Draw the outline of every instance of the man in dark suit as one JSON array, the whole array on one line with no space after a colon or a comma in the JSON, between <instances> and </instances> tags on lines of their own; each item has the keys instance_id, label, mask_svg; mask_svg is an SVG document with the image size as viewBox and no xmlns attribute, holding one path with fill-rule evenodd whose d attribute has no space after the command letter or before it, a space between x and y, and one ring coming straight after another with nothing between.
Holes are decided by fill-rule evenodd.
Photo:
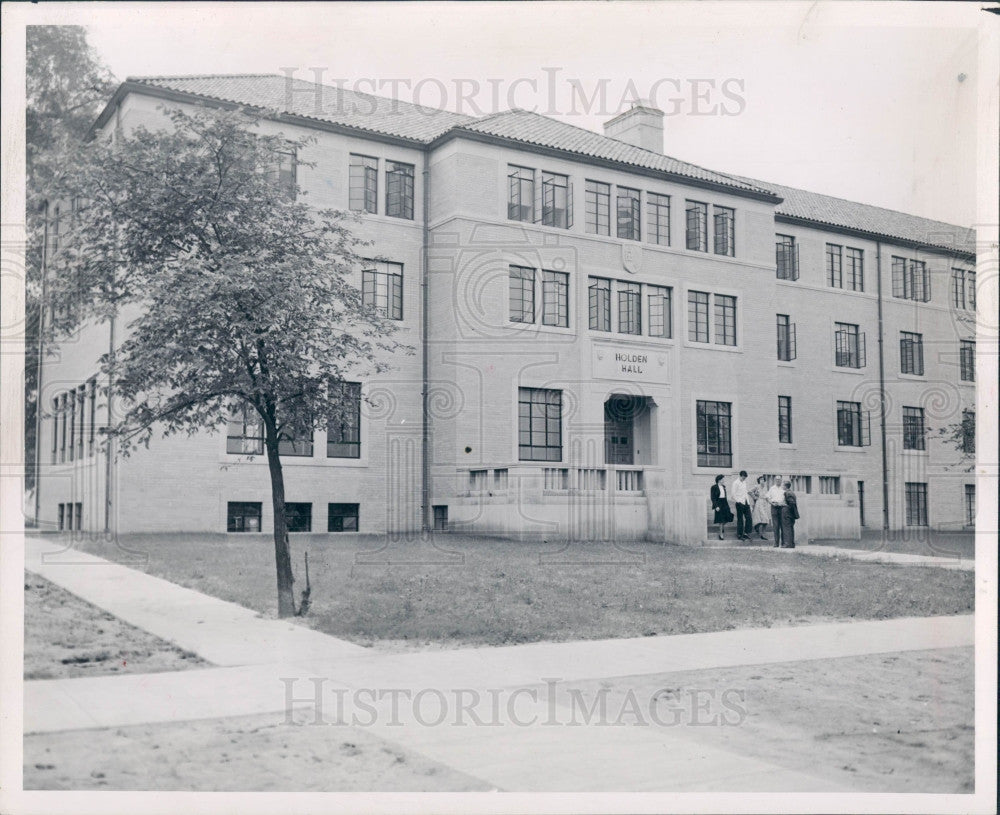
<instances>
[{"instance_id":1,"label":"man in dark suit","mask_svg":"<svg viewBox=\"0 0 1000 815\"><path fill-rule=\"evenodd\" d=\"M794 526L795 522L800 517L797 506L797 497L791 489L791 485L790 481L784 481L784 489L785 505L781 512L781 525L782 531L781 536L782 540L781 544L782 548L795 548Z\"/></svg>"}]
</instances>

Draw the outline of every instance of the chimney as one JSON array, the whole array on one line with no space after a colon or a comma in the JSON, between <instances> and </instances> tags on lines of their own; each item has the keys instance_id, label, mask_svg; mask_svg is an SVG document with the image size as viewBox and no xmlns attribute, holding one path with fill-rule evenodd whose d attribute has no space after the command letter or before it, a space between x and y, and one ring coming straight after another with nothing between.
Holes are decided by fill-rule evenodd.
<instances>
[{"instance_id":1,"label":"chimney","mask_svg":"<svg viewBox=\"0 0 1000 815\"><path fill-rule=\"evenodd\" d=\"M663 124L664 112L640 100L633 102L632 108L606 122L603 127L606 136L661 154L664 148L664 129Z\"/></svg>"}]
</instances>

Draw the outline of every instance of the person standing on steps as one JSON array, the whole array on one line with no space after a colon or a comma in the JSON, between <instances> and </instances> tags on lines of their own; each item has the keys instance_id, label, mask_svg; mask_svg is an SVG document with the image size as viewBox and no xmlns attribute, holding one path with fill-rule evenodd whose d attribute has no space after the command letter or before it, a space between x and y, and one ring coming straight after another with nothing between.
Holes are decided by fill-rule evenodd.
<instances>
[{"instance_id":1,"label":"person standing on steps","mask_svg":"<svg viewBox=\"0 0 1000 815\"><path fill-rule=\"evenodd\" d=\"M752 515L748 490L746 480L748 474L745 470L741 470L737 479L732 484L732 494L736 509L737 540L750 540L750 534L752 526L751 519Z\"/></svg>"},{"instance_id":2,"label":"person standing on steps","mask_svg":"<svg viewBox=\"0 0 1000 815\"><path fill-rule=\"evenodd\" d=\"M718 475L710 491L710 496L714 513L714 523L719 525L719 539L724 541L724 529L725 525L733 520L733 515L729 505L726 488L723 482L724 476Z\"/></svg>"},{"instance_id":3,"label":"person standing on steps","mask_svg":"<svg viewBox=\"0 0 1000 815\"><path fill-rule=\"evenodd\" d=\"M797 507L797 498L795 494L791 489L791 485L790 481L785 481L783 485L784 489L784 496L786 505L782 511L782 548L795 548L794 523L800 516Z\"/></svg>"},{"instance_id":4,"label":"person standing on steps","mask_svg":"<svg viewBox=\"0 0 1000 815\"><path fill-rule=\"evenodd\" d=\"M771 506L771 520L774 537L774 547L780 547L782 540L782 515L786 506L784 490L782 486L782 480L781 476L775 476L772 485L768 491L767 498Z\"/></svg>"},{"instance_id":5,"label":"person standing on steps","mask_svg":"<svg viewBox=\"0 0 1000 815\"><path fill-rule=\"evenodd\" d=\"M763 475L758 477L756 487L749 492L752 500L752 518L754 526L754 530L762 541L767 541L764 531L765 527L771 523L771 507L767 497L767 479Z\"/></svg>"}]
</instances>

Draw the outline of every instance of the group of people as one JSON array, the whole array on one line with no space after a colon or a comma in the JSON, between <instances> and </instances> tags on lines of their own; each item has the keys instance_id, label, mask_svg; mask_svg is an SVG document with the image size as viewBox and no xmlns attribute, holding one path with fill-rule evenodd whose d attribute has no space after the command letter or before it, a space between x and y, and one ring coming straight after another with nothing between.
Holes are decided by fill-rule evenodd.
<instances>
[{"instance_id":1,"label":"group of people","mask_svg":"<svg viewBox=\"0 0 1000 815\"><path fill-rule=\"evenodd\" d=\"M769 540L763 532L769 524L773 531L774 547L795 548L794 524L799 517L796 494L791 490L791 482L775 475L768 486L768 477L761 475L754 488L747 485L747 471L740 471L738 478L734 479L730 488L725 487L724 475L718 475L710 492L715 523L719 526L719 540L725 539L725 525L733 521L734 516L729 503L731 497L736 509L737 539L746 541L753 540L752 531L763 541Z\"/></svg>"}]
</instances>

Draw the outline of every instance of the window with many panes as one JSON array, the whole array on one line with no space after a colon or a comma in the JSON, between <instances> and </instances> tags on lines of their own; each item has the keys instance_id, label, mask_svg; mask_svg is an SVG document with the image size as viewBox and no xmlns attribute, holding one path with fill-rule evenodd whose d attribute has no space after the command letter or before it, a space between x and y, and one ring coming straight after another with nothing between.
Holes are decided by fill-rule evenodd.
<instances>
[{"instance_id":1,"label":"window with many panes","mask_svg":"<svg viewBox=\"0 0 1000 815\"><path fill-rule=\"evenodd\" d=\"M572 226L572 194L568 176L547 172L542 172L542 224L565 229Z\"/></svg>"},{"instance_id":2,"label":"window with many panes","mask_svg":"<svg viewBox=\"0 0 1000 815\"><path fill-rule=\"evenodd\" d=\"M955 308L972 311L976 310L976 271L972 269L953 268L951 280L952 284L952 304Z\"/></svg>"},{"instance_id":3,"label":"window with many panes","mask_svg":"<svg viewBox=\"0 0 1000 815\"><path fill-rule=\"evenodd\" d=\"M519 461L560 461L562 457L562 435L561 431L562 409L562 390L523 387L518 389L518 433Z\"/></svg>"},{"instance_id":4,"label":"window with many panes","mask_svg":"<svg viewBox=\"0 0 1000 815\"><path fill-rule=\"evenodd\" d=\"M96 378L91 378L87 386L88 390L89 412L90 417L88 443L88 456L92 456L96 454L96 436L97 420L96 416L97 396L97 385Z\"/></svg>"},{"instance_id":5,"label":"window with many panes","mask_svg":"<svg viewBox=\"0 0 1000 815\"><path fill-rule=\"evenodd\" d=\"M297 151L292 147L291 149L277 151L277 159L276 178L278 189L286 195L294 199L296 195L297 175Z\"/></svg>"},{"instance_id":6,"label":"window with many panes","mask_svg":"<svg viewBox=\"0 0 1000 815\"><path fill-rule=\"evenodd\" d=\"M960 340L960 377L962 381L975 381L975 341L965 340Z\"/></svg>"},{"instance_id":7,"label":"window with many panes","mask_svg":"<svg viewBox=\"0 0 1000 815\"><path fill-rule=\"evenodd\" d=\"M359 531L359 503L328 503L328 532L334 532Z\"/></svg>"},{"instance_id":8,"label":"window with many panes","mask_svg":"<svg viewBox=\"0 0 1000 815\"><path fill-rule=\"evenodd\" d=\"M534 286L535 270L527 267L511 266L509 270L509 318L511 322L528 323L533 323L535 319Z\"/></svg>"},{"instance_id":9,"label":"window with many panes","mask_svg":"<svg viewBox=\"0 0 1000 815\"><path fill-rule=\"evenodd\" d=\"M672 337L672 289L668 287L654 286L647 286L648 318L648 330L649 336L667 338Z\"/></svg>"},{"instance_id":10,"label":"window with many panes","mask_svg":"<svg viewBox=\"0 0 1000 815\"><path fill-rule=\"evenodd\" d=\"M835 326L835 363L837 367L860 368L866 366L865 334L859 332L859 325L837 322Z\"/></svg>"},{"instance_id":11,"label":"window with many panes","mask_svg":"<svg viewBox=\"0 0 1000 815\"><path fill-rule=\"evenodd\" d=\"M870 414L866 411L862 411L860 402L837 401L837 427L838 445L851 447L870 446L871 442L870 433Z\"/></svg>"},{"instance_id":12,"label":"window with many panes","mask_svg":"<svg viewBox=\"0 0 1000 815\"><path fill-rule=\"evenodd\" d=\"M962 418L960 430L960 444L961 450L964 454L971 455L975 455L976 444L975 440L976 432L976 415L974 410L968 409L962 410Z\"/></svg>"},{"instance_id":13,"label":"window with many panes","mask_svg":"<svg viewBox=\"0 0 1000 815\"><path fill-rule=\"evenodd\" d=\"M343 382L338 385L331 401L337 405L327 422L327 458L359 458L361 450L360 428L361 424L361 384L352 382Z\"/></svg>"},{"instance_id":14,"label":"window with many panes","mask_svg":"<svg viewBox=\"0 0 1000 815\"><path fill-rule=\"evenodd\" d=\"M928 526L927 504L928 492L926 482L905 482L905 522L907 526Z\"/></svg>"},{"instance_id":15,"label":"window with many panes","mask_svg":"<svg viewBox=\"0 0 1000 815\"><path fill-rule=\"evenodd\" d=\"M708 206L704 203L687 200L686 205L686 248L690 250L708 252Z\"/></svg>"},{"instance_id":16,"label":"window with many panes","mask_svg":"<svg viewBox=\"0 0 1000 815\"><path fill-rule=\"evenodd\" d=\"M508 165L508 220L527 222L534 222L534 169L513 165Z\"/></svg>"},{"instance_id":17,"label":"window with many panes","mask_svg":"<svg viewBox=\"0 0 1000 815\"><path fill-rule=\"evenodd\" d=\"M550 326L568 327L569 277L567 273L542 270L540 278L541 292L541 324ZM509 313L511 322L532 323L536 322L536 281L538 277L535 269L527 267L511 266L509 270Z\"/></svg>"},{"instance_id":18,"label":"window with many panes","mask_svg":"<svg viewBox=\"0 0 1000 815\"><path fill-rule=\"evenodd\" d=\"M709 293L696 291L688 291L688 318L689 340L693 342L700 342L705 343L709 342Z\"/></svg>"},{"instance_id":19,"label":"window with many panes","mask_svg":"<svg viewBox=\"0 0 1000 815\"><path fill-rule=\"evenodd\" d=\"M286 527L288 532L311 532L312 503L304 502L285 502L285 513Z\"/></svg>"},{"instance_id":20,"label":"window with many panes","mask_svg":"<svg viewBox=\"0 0 1000 815\"><path fill-rule=\"evenodd\" d=\"M395 320L403 320L402 284L403 280L403 264L381 261L362 271L362 299L364 305L375 309L381 316Z\"/></svg>"},{"instance_id":21,"label":"window with many panes","mask_svg":"<svg viewBox=\"0 0 1000 815\"><path fill-rule=\"evenodd\" d=\"M776 317L777 343L777 358L781 361L790 361L796 359L797 355L796 328L795 324L791 323L789 315L779 314Z\"/></svg>"},{"instance_id":22,"label":"window with many panes","mask_svg":"<svg viewBox=\"0 0 1000 815\"><path fill-rule=\"evenodd\" d=\"M289 429L281 431L279 435L278 448L279 454L283 456L300 457L312 457L314 452L314 434L312 428L297 431Z\"/></svg>"},{"instance_id":23,"label":"window with many panes","mask_svg":"<svg viewBox=\"0 0 1000 815\"><path fill-rule=\"evenodd\" d=\"M842 251L842 246L828 243L826 246L826 264L827 282L828 286L839 288L843 288Z\"/></svg>"},{"instance_id":24,"label":"window with many panes","mask_svg":"<svg viewBox=\"0 0 1000 815\"><path fill-rule=\"evenodd\" d=\"M792 401L790 396L784 396L778 395L778 439L780 443L792 444Z\"/></svg>"},{"instance_id":25,"label":"window with many panes","mask_svg":"<svg viewBox=\"0 0 1000 815\"><path fill-rule=\"evenodd\" d=\"M386 215L394 217L412 220L414 216L414 165L389 161L386 164Z\"/></svg>"},{"instance_id":26,"label":"window with many panes","mask_svg":"<svg viewBox=\"0 0 1000 815\"><path fill-rule=\"evenodd\" d=\"M622 239L639 240L641 219L640 196L640 190L623 187L617 187L617 237Z\"/></svg>"},{"instance_id":27,"label":"window with many panes","mask_svg":"<svg viewBox=\"0 0 1000 815\"><path fill-rule=\"evenodd\" d=\"M976 511L975 488L975 484L964 484L965 504L965 522L966 526L975 526L976 522Z\"/></svg>"},{"instance_id":28,"label":"window with many panes","mask_svg":"<svg viewBox=\"0 0 1000 815\"><path fill-rule=\"evenodd\" d=\"M864 292L864 265L863 250L855 248L847 247L845 257L845 288L855 291Z\"/></svg>"},{"instance_id":29,"label":"window with many panes","mask_svg":"<svg viewBox=\"0 0 1000 815\"><path fill-rule=\"evenodd\" d=\"M77 424L76 419L76 407L77 403L75 389L66 393L66 398L68 402L68 409L69 413L68 426L69 434L67 447L68 459L71 463L74 459L74 455L76 447L75 440L75 436Z\"/></svg>"},{"instance_id":30,"label":"window with many panes","mask_svg":"<svg viewBox=\"0 0 1000 815\"><path fill-rule=\"evenodd\" d=\"M351 154L349 158L349 208L353 211L369 212L373 214L377 213L378 187L378 159L370 156Z\"/></svg>"},{"instance_id":31,"label":"window with many panes","mask_svg":"<svg viewBox=\"0 0 1000 815\"><path fill-rule=\"evenodd\" d=\"M776 234L776 278L784 280L797 280L799 276L799 255L798 246L794 236Z\"/></svg>"},{"instance_id":32,"label":"window with many panes","mask_svg":"<svg viewBox=\"0 0 1000 815\"><path fill-rule=\"evenodd\" d=\"M568 306L569 298L568 294L569 280L568 273L542 270L541 274L542 292L542 324L547 326L568 327Z\"/></svg>"},{"instance_id":33,"label":"window with many panes","mask_svg":"<svg viewBox=\"0 0 1000 815\"><path fill-rule=\"evenodd\" d=\"M620 282L617 284L618 302L618 333L638 335L642 333L641 302L641 284Z\"/></svg>"},{"instance_id":34,"label":"window with many panes","mask_svg":"<svg viewBox=\"0 0 1000 815\"><path fill-rule=\"evenodd\" d=\"M734 257L735 251L735 212L732 208L713 206L713 224L714 254Z\"/></svg>"},{"instance_id":35,"label":"window with many panes","mask_svg":"<svg viewBox=\"0 0 1000 815\"><path fill-rule=\"evenodd\" d=\"M922 334L910 332L900 332L900 348L901 374L924 375L924 368Z\"/></svg>"},{"instance_id":36,"label":"window with many panes","mask_svg":"<svg viewBox=\"0 0 1000 815\"><path fill-rule=\"evenodd\" d=\"M586 184L585 198L586 214L586 231L591 234L604 235L610 235L610 184L588 180Z\"/></svg>"},{"instance_id":37,"label":"window with many panes","mask_svg":"<svg viewBox=\"0 0 1000 815\"><path fill-rule=\"evenodd\" d=\"M925 439L924 412L922 408L903 406L903 450L925 450Z\"/></svg>"},{"instance_id":38,"label":"window with many panes","mask_svg":"<svg viewBox=\"0 0 1000 815\"><path fill-rule=\"evenodd\" d=\"M262 454L264 450L264 429L259 415L254 408L248 405L244 405L229 418L227 430L227 454L250 455Z\"/></svg>"},{"instance_id":39,"label":"window with many panes","mask_svg":"<svg viewBox=\"0 0 1000 815\"><path fill-rule=\"evenodd\" d=\"M661 245L670 245L670 196L647 192L646 196L647 206L647 240L653 243Z\"/></svg>"},{"instance_id":40,"label":"window with many panes","mask_svg":"<svg viewBox=\"0 0 1000 815\"><path fill-rule=\"evenodd\" d=\"M715 345L736 346L736 296L714 294L715 316Z\"/></svg>"},{"instance_id":41,"label":"window with many panes","mask_svg":"<svg viewBox=\"0 0 1000 815\"><path fill-rule=\"evenodd\" d=\"M922 302L928 302L931 298L931 288L929 272L925 262L893 256L891 260L892 293L894 297Z\"/></svg>"},{"instance_id":42,"label":"window with many panes","mask_svg":"<svg viewBox=\"0 0 1000 815\"><path fill-rule=\"evenodd\" d=\"M696 406L697 458L697 466L712 467L732 467L731 425L732 415L732 403L715 401L704 401L698 400Z\"/></svg>"},{"instance_id":43,"label":"window with many panes","mask_svg":"<svg viewBox=\"0 0 1000 815\"><path fill-rule=\"evenodd\" d=\"M262 506L261 502L227 502L227 532L261 532Z\"/></svg>"},{"instance_id":44,"label":"window with many panes","mask_svg":"<svg viewBox=\"0 0 1000 815\"><path fill-rule=\"evenodd\" d=\"M840 494L840 476L819 476L819 493L822 495L836 495Z\"/></svg>"},{"instance_id":45,"label":"window with many panes","mask_svg":"<svg viewBox=\"0 0 1000 815\"><path fill-rule=\"evenodd\" d=\"M611 332L611 280L591 277L588 283L589 326L591 330Z\"/></svg>"}]
</instances>

